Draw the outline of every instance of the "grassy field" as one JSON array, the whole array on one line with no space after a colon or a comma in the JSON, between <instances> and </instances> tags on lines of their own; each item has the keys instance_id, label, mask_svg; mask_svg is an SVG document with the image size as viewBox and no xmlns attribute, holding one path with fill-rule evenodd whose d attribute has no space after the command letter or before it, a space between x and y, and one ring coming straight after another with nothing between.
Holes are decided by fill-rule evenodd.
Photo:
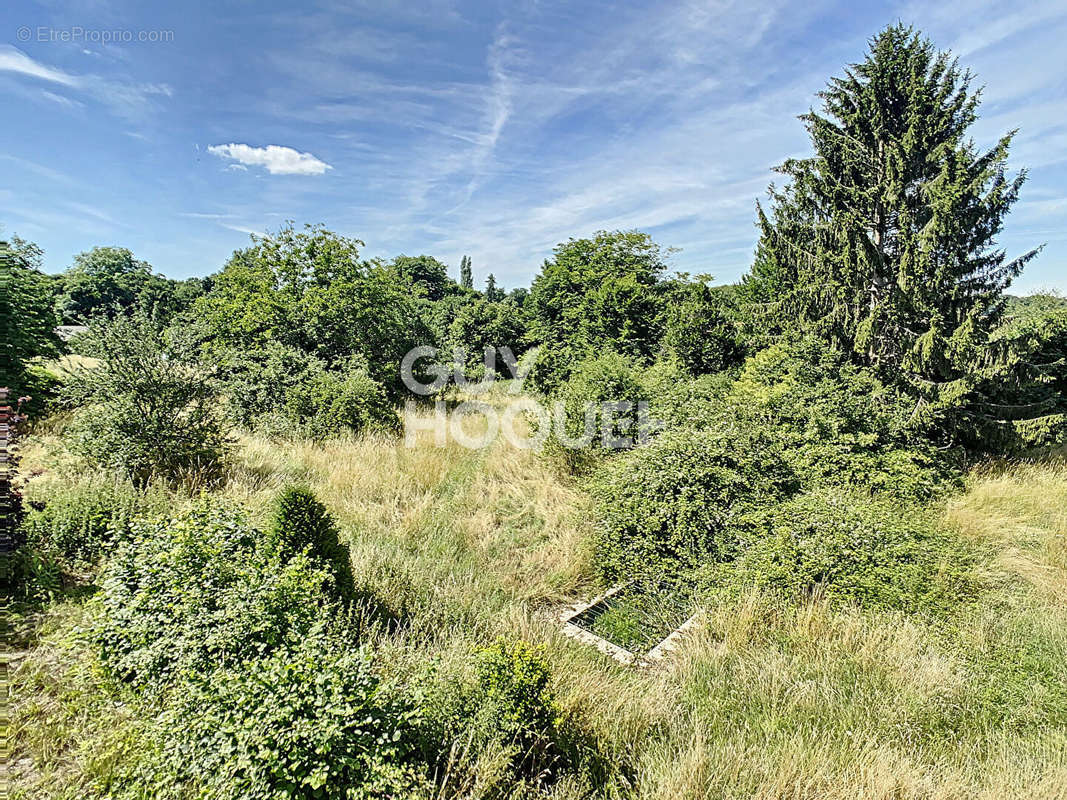
<instances>
[{"instance_id":1,"label":"grassy field","mask_svg":"<svg viewBox=\"0 0 1067 800\"><path fill-rule=\"evenodd\" d=\"M650 672L626 668L563 636L554 620L561 605L594 596L585 494L552 471L536 454L501 441L483 451L434 446L429 435L415 449L386 438L288 446L253 437L242 438L222 498L242 503L262 518L278 489L295 479L307 481L336 516L349 543L356 582L384 599L403 626L377 635L381 661L400 677L431 654L445 668L504 632L546 644L558 698L568 718L584 720L584 735L603 760L601 770L553 785L553 797L716 798L1066 798L1067 778L1067 468L1057 463L988 467L971 474L966 491L945 503L942 514L983 554L982 594L947 617L930 620L895 613L834 609L818 598L794 605L756 593L706 608L704 625L687 639L668 667ZM79 635L80 604L67 598L35 617L36 631L18 652L9 653L15 797L103 797L139 744L137 720L108 694L109 688ZM28 441L23 461L30 501L85 477L64 454L57 438L43 430ZM442 776L439 796L481 796L493 784L493 753L479 754L478 782L457 787Z\"/></svg>"}]
</instances>

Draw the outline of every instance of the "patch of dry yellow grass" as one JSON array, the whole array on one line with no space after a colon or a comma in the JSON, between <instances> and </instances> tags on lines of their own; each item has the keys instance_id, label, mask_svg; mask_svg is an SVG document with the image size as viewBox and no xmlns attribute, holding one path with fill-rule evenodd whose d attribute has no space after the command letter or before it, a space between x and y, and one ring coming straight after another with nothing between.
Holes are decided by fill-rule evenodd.
<instances>
[{"instance_id":1,"label":"patch of dry yellow grass","mask_svg":"<svg viewBox=\"0 0 1067 800\"><path fill-rule=\"evenodd\" d=\"M351 550L356 580L411 617L412 623L381 643L383 659L399 672L431 652L444 663L469 661L469 652L503 631L547 644L558 699L567 714L582 721L605 762L624 766L607 787L591 787L569 779L554 788L555 797L728 798L918 800L992 800L1002 798L1067 798L1067 730L1035 727L1019 732L990 724L940 731L937 714L973 703L974 668L962 651L992 648L1005 614L1025 615L1051 639L1067 637L1067 467L1026 465L974 475L966 493L948 502L945 518L990 554L989 572L997 591L987 606L938 626L906 615L833 609L820 599L796 606L755 594L707 608L704 622L663 670L641 671L625 668L562 636L549 611L590 591L586 498L534 454L500 438L486 450L469 450L450 440L441 448L425 433L414 448L401 439L366 438L325 443L279 443L248 435L240 439L229 483L220 493L265 517L273 496L289 481L307 481L338 519ZM48 465L48 447L31 443L27 461ZM1020 585L1031 589L1024 602L1004 603ZM487 776L492 770L492 754L485 754Z\"/></svg>"},{"instance_id":2,"label":"patch of dry yellow grass","mask_svg":"<svg viewBox=\"0 0 1067 800\"><path fill-rule=\"evenodd\" d=\"M990 546L997 555L997 565L1007 573L1022 578L1053 601L1067 604L1067 464L1053 463L1020 465L1008 468L989 469L974 476L967 492L950 500L946 517L966 536Z\"/></svg>"}]
</instances>

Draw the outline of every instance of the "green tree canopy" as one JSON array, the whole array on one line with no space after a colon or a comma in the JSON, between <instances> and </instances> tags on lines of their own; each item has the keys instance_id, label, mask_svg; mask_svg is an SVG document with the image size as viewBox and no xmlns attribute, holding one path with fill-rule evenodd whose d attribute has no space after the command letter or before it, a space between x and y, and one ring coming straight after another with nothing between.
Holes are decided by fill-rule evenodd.
<instances>
[{"instance_id":1,"label":"green tree canopy","mask_svg":"<svg viewBox=\"0 0 1067 800\"><path fill-rule=\"evenodd\" d=\"M93 316L104 314L110 317L136 309L151 314L157 312L166 314L172 312L176 304L173 285L167 279L154 273L147 262L135 258L132 252L127 248L107 246L94 248L76 255L72 266L60 276L57 309L65 323L76 324L83 323Z\"/></svg>"},{"instance_id":2,"label":"green tree canopy","mask_svg":"<svg viewBox=\"0 0 1067 800\"><path fill-rule=\"evenodd\" d=\"M512 301L494 302L483 297L461 306L449 328L449 343L454 347L461 347L466 350L468 361L477 363L483 360L486 347L500 348L508 346L516 357L521 355L525 328L524 319L519 308ZM506 365L498 359L496 369L498 373L507 375Z\"/></svg>"},{"instance_id":3,"label":"green tree canopy","mask_svg":"<svg viewBox=\"0 0 1067 800\"><path fill-rule=\"evenodd\" d=\"M461 260L460 271L460 284L461 288L470 290L473 289L473 278L471 260L470 256L464 255Z\"/></svg>"},{"instance_id":4,"label":"green tree canopy","mask_svg":"<svg viewBox=\"0 0 1067 800\"><path fill-rule=\"evenodd\" d=\"M667 307L663 341L664 348L677 358L690 373L696 375L715 373L740 363L744 356L744 346L739 324L726 294L722 289L709 287L710 276L704 276L705 280L687 281L674 293Z\"/></svg>"},{"instance_id":5,"label":"green tree canopy","mask_svg":"<svg viewBox=\"0 0 1067 800\"><path fill-rule=\"evenodd\" d=\"M498 287L494 273L490 273L487 277L485 295L486 299L492 302L496 302L504 299L506 295L505 291Z\"/></svg>"},{"instance_id":6,"label":"green tree canopy","mask_svg":"<svg viewBox=\"0 0 1067 800\"><path fill-rule=\"evenodd\" d=\"M35 245L14 237L12 243L0 241L0 386L12 388L15 397L34 390L27 370L32 360L39 357L49 357L58 354L60 343L55 332L57 320L54 312L49 278L35 268L40 262L40 249Z\"/></svg>"},{"instance_id":7,"label":"green tree canopy","mask_svg":"<svg viewBox=\"0 0 1067 800\"><path fill-rule=\"evenodd\" d=\"M400 392L399 364L404 354L414 346L427 343L430 335L424 330L412 286L389 267L360 258L361 241L340 236L319 225L297 230L291 223L274 234L253 238L252 246L236 252L220 273L214 276L212 291L197 301L196 310L206 326L209 339L226 347L258 348L273 340L316 356L331 366L345 367L355 355L363 355L371 375L394 393Z\"/></svg>"},{"instance_id":8,"label":"green tree canopy","mask_svg":"<svg viewBox=\"0 0 1067 800\"><path fill-rule=\"evenodd\" d=\"M393 259L391 266L401 279L413 285L423 296L432 301L436 301L455 290L457 284L448 277L446 265L429 255L411 256L400 255Z\"/></svg>"},{"instance_id":9,"label":"green tree canopy","mask_svg":"<svg viewBox=\"0 0 1067 800\"><path fill-rule=\"evenodd\" d=\"M529 335L532 342L541 346L539 360L544 367L536 369L533 378L543 388L550 388L566 377L566 372L592 350L608 347L626 355L650 358L658 347L661 330L661 309L657 285L665 266L660 248L647 234L636 231L600 232L590 239L572 239L556 247L553 258L545 261L542 271L534 280L524 304L529 317Z\"/></svg>"}]
</instances>

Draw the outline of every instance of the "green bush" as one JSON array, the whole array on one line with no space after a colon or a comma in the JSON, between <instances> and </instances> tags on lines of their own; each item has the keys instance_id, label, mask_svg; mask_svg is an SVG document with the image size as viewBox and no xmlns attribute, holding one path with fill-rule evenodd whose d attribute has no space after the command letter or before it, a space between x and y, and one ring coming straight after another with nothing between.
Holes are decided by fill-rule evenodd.
<instances>
[{"instance_id":1,"label":"green bush","mask_svg":"<svg viewBox=\"0 0 1067 800\"><path fill-rule=\"evenodd\" d=\"M273 517L267 535L269 546L285 561L298 554L306 553L319 559L330 567L333 573L335 586L342 596L350 596L353 584L349 548L340 542L338 529L334 519L310 489L300 486L293 486L284 490L276 500Z\"/></svg>"},{"instance_id":2,"label":"green bush","mask_svg":"<svg viewBox=\"0 0 1067 800\"><path fill-rule=\"evenodd\" d=\"M746 516L767 503L781 500L796 488L797 481L776 438L759 428L742 425L725 415L716 426L704 431L683 429L667 432L603 469L595 483L597 533L596 540L596 564L603 577L613 581L621 575L656 574L696 565L706 559L727 560L737 552L737 527Z\"/></svg>"},{"instance_id":3,"label":"green bush","mask_svg":"<svg viewBox=\"0 0 1067 800\"><path fill-rule=\"evenodd\" d=\"M550 690L551 671L545 659L543 647L535 646L521 640L500 639L478 654L477 669L482 707L502 734L527 750L551 739L559 722L559 709Z\"/></svg>"},{"instance_id":4,"label":"green bush","mask_svg":"<svg viewBox=\"0 0 1067 800\"><path fill-rule=\"evenodd\" d=\"M668 366L661 366L658 361L643 379L647 387L654 380L655 386L651 387L650 416L668 430L682 428L699 429L722 417L725 399L730 391L734 379L726 372L690 378L679 371L673 373Z\"/></svg>"},{"instance_id":5,"label":"green bush","mask_svg":"<svg viewBox=\"0 0 1067 800\"><path fill-rule=\"evenodd\" d=\"M822 491L803 495L772 509L751 529L751 546L737 565L735 580L764 587L792 597L803 597L818 591L833 602L847 602L869 607L935 612L955 608L975 593L976 585L971 569L973 558L954 534L938 526L929 513L847 493Z\"/></svg>"},{"instance_id":6,"label":"green bush","mask_svg":"<svg viewBox=\"0 0 1067 800\"><path fill-rule=\"evenodd\" d=\"M139 515L160 512L165 508L166 496L153 489L139 490L132 482L97 476L58 489L49 495L43 507L28 511L24 521L27 543L31 546L54 554L69 565L86 565L95 563L113 543L126 537L132 523Z\"/></svg>"},{"instance_id":7,"label":"green bush","mask_svg":"<svg viewBox=\"0 0 1067 800\"><path fill-rule=\"evenodd\" d=\"M262 416L276 411L283 406L288 392L326 368L322 361L300 349L272 340L260 346L244 349L214 345L206 349L205 357L218 359L224 375L223 383L228 416L236 425L252 429Z\"/></svg>"},{"instance_id":8,"label":"green bush","mask_svg":"<svg viewBox=\"0 0 1067 800\"><path fill-rule=\"evenodd\" d=\"M354 369L346 373L324 372L315 373L306 381L291 388L287 394L284 411L287 417L298 430L312 439L321 440L338 437L347 432L355 433L380 432L395 434L400 429L399 419L382 385L361 369Z\"/></svg>"},{"instance_id":9,"label":"green bush","mask_svg":"<svg viewBox=\"0 0 1067 800\"><path fill-rule=\"evenodd\" d=\"M690 374L697 375L721 372L740 363L744 355L744 344L736 314L722 290L713 289L703 283L696 283L687 287L682 295L669 305L666 314L666 322L662 345L678 358Z\"/></svg>"},{"instance_id":10,"label":"green bush","mask_svg":"<svg viewBox=\"0 0 1067 800\"><path fill-rule=\"evenodd\" d=\"M793 468L809 488L826 485L846 486L910 501L928 499L959 480L949 457L908 426L915 405L880 382L872 371L851 366L823 344L810 337L797 343L772 346L749 359L726 399L731 412L750 425L764 427L780 439L784 451Z\"/></svg>"},{"instance_id":11,"label":"green bush","mask_svg":"<svg viewBox=\"0 0 1067 800\"><path fill-rule=\"evenodd\" d=\"M344 636L315 631L294 646L246 663L201 674L195 673L174 692L156 727L160 756L150 783L177 797L197 796L222 800L272 800L283 798L399 798L425 796L426 780L410 757L414 754L412 713L393 691L378 681L366 652L343 641Z\"/></svg>"},{"instance_id":12,"label":"green bush","mask_svg":"<svg viewBox=\"0 0 1067 800\"><path fill-rule=\"evenodd\" d=\"M494 797L514 790L516 782L524 779L541 785L575 764L576 760L550 688L551 673L542 649L520 640L501 639L475 654L474 671L449 669L446 665L435 664L427 674L418 679L414 690L419 702L420 739L424 757L438 773L448 773L450 793L460 796L473 785L484 786L484 792Z\"/></svg>"},{"instance_id":13,"label":"green bush","mask_svg":"<svg viewBox=\"0 0 1067 800\"><path fill-rule=\"evenodd\" d=\"M641 368L633 361L617 353L610 351L587 358L581 362L553 398L553 428L543 447L546 456L564 466L568 471L577 472L587 468L606 452L631 447L647 434L647 416L641 413L642 404L647 405L651 395L641 379ZM629 446L610 447L611 440L629 440Z\"/></svg>"},{"instance_id":14,"label":"green bush","mask_svg":"<svg viewBox=\"0 0 1067 800\"><path fill-rule=\"evenodd\" d=\"M73 372L65 387L66 401L83 406L70 429L71 448L96 464L120 470L140 485L156 476L174 480L193 478L212 479L219 476L227 443L215 380L193 354L195 349L180 329L162 331L145 315L94 320L82 340L83 353L97 360L96 365Z\"/></svg>"},{"instance_id":15,"label":"green bush","mask_svg":"<svg viewBox=\"0 0 1067 800\"><path fill-rule=\"evenodd\" d=\"M242 514L235 511L201 506L171 519L133 523L129 541L119 546L102 570L91 637L111 674L143 689L160 689L177 677L233 664L299 643L330 606L334 578L319 560L300 552L283 562L266 547L263 535L250 526Z\"/></svg>"}]
</instances>

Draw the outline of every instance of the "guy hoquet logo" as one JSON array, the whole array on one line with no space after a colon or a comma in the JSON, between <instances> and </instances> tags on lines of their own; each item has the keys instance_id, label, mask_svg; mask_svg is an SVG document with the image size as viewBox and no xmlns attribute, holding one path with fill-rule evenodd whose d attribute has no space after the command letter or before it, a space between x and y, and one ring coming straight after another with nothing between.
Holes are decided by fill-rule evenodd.
<instances>
[{"instance_id":1,"label":"guy hoquet logo","mask_svg":"<svg viewBox=\"0 0 1067 800\"><path fill-rule=\"evenodd\" d=\"M585 403L580 409L566 408L563 401L557 400L548 405L521 392L530 367L523 369L509 347L485 347L484 374L477 382L466 376L467 354L464 348L455 348L450 361L440 361L438 348L424 344L409 351L401 361L401 375L404 385L413 393L426 397L438 395L452 382L462 391L477 396L489 391L499 379L495 368L499 358L510 374L507 392L511 399L502 407L475 400L461 402L452 406L440 399L435 402L433 415L427 418L419 404L409 399L405 404L405 446L416 446L419 431L433 432L435 446L444 446L449 439L472 450L488 447L501 435L517 448L540 450L550 436L566 449L590 448L596 443L603 449L627 449L645 441L664 424L650 416L648 402L616 399ZM465 420L477 417L485 420L480 433L472 433ZM576 417L576 411L581 413L581 430L576 434L567 419Z\"/></svg>"}]
</instances>

